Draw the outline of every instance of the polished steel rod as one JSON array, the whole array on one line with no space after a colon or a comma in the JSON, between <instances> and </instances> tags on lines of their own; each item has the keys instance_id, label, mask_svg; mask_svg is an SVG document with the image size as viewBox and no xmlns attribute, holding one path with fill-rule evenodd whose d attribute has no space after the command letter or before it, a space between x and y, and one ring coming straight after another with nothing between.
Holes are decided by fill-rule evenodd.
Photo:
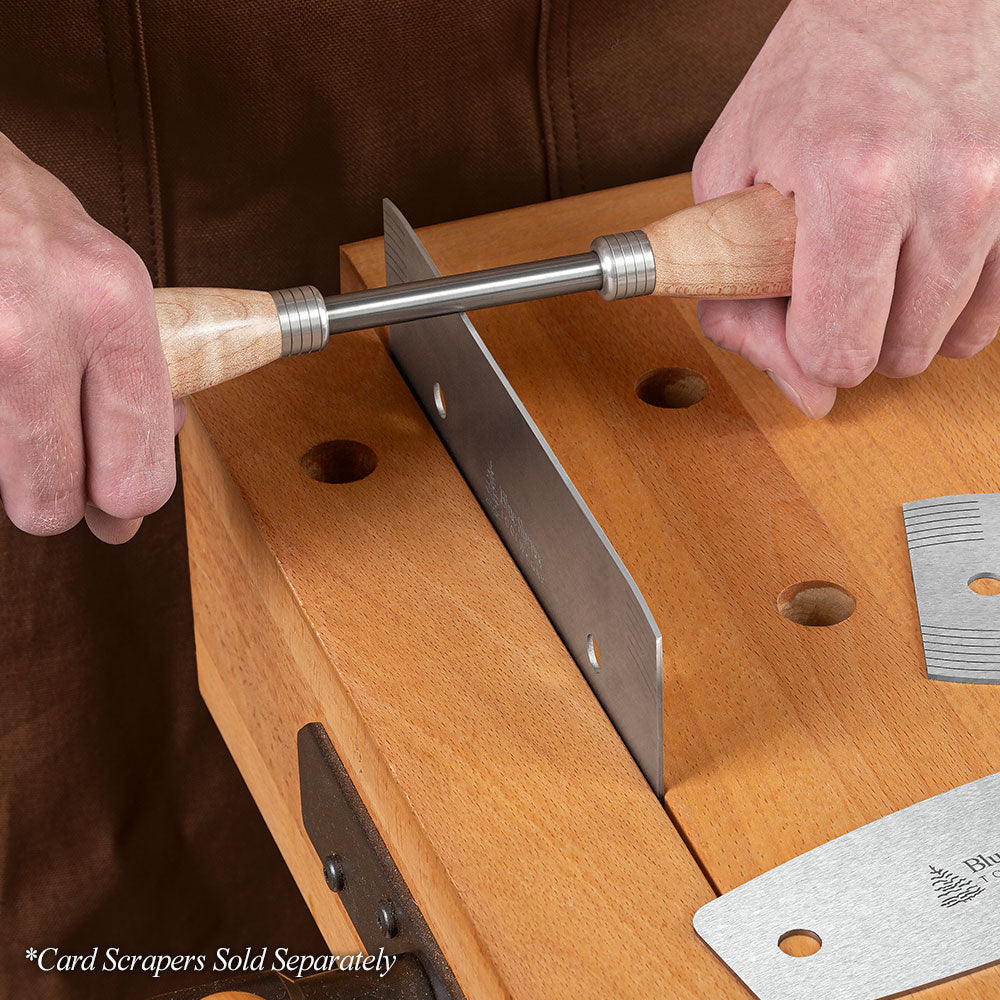
<instances>
[{"instance_id":1,"label":"polished steel rod","mask_svg":"<svg viewBox=\"0 0 1000 1000\"><path fill-rule=\"evenodd\" d=\"M329 334L358 330L589 290L600 290L604 282L604 271L598 253L592 251L574 255L450 276L327 297L325 301L329 324Z\"/></svg>"}]
</instances>

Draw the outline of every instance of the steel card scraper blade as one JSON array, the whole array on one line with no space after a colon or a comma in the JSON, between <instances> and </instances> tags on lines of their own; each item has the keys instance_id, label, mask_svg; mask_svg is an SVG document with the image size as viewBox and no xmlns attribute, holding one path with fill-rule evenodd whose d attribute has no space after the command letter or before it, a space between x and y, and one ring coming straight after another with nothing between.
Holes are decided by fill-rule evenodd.
<instances>
[{"instance_id":1,"label":"steel card scraper blade","mask_svg":"<svg viewBox=\"0 0 1000 1000\"><path fill-rule=\"evenodd\" d=\"M693 923L698 934L760 1000L884 1000L1000 961L1000 774L995 774L931 798L865 826L790 861L703 906ZM793 932L810 934L822 942L818 952L808 957L794 957L781 950L778 942Z\"/></svg>"},{"instance_id":2,"label":"steel card scraper blade","mask_svg":"<svg viewBox=\"0 0 1000 1000\"><path fill-rule=\"evenodd\" d=\"M1000 597L972 590L978 580L987 583L1000 579L1000 493L947 496L910 502L902 506L928 677L933 680L967 683L1000 684Z\"/></svg>"},{"instance_id":3,"label":"steel card scraper blade","mask_svg":"<svg viewBox=\"0 0 1000 1000\"><path fill-rule=\"evenodd\" d=\"M664 796L662 648L661 635L637 586L465 314L400 323L389 328L389 346L393 358L562 639L654 791ZM441 276L409 224L391 202L383 202L387 285Z\"/></svg>"}]
</instances>

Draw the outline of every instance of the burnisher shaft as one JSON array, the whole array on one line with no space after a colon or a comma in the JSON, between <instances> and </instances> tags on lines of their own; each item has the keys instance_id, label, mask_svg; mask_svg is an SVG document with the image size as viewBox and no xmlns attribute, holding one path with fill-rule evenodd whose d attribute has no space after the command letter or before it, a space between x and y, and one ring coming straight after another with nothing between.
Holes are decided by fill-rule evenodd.
<instances>
[{"instance_id":1,"label":"burnisher shaft","mask_svg":"<svg viewBox=\"0 0 1000 1000\"><path fill-rule=\"evenodd\" d=\"M649 242L641 231L597 238L589 252L567 256L327 297L325 301L329 334L333 334L597 289L605 298L612 299L651 293L655 283L655 268Z\"/></svg>"}]
</instances>

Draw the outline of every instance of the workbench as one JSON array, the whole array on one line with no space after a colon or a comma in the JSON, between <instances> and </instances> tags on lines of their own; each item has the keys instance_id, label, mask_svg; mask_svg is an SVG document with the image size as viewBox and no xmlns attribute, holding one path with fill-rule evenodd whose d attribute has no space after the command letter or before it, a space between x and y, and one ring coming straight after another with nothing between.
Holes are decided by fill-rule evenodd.
<instances>
[{"instance_id":1,"label":"workbench","mask_svg":"<svg viewBox=\"0 0 1000 1000\"><path fill-rule=\"evenodd\" d=\"M324 351L284 361L197 395L181 443L200 685L207 703L326 940L333 950L357 950L359 938L302 825L296 736L304 725L321 723L466 998L666 997L738 1000L747 991L694 934L691 916L706 901L813 847L926 797L1000 770L1000 689L926 679L900 506L908 500L996 490L996 425L990 401L1000 380L1000 354L994 346L968 362L937 358L925 375L899 382L875 376L841 395L830 417L812 422L792 409L765 375L700 336L694 301L644 298L609 304L587 293L471 314L472 321L633 576L663 633L665 801L655 797L393 363L378 331L339 335ZM443 273L577 252L597 233L632 229L691 203L689 176L684 175L426 228L418 233ZM381 239L342 249L343 291L384 282ZM994 967L926 990L928 1000L986 1000L1000 995L1000 972Z\"/></svg>"}]
</instances>

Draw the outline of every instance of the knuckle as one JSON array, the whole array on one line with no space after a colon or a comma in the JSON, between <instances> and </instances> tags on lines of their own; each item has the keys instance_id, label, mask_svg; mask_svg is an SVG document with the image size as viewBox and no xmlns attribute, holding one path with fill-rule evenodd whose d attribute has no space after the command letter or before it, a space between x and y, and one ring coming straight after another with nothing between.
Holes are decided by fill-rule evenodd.
<instances>
[{"instance_id":1,"label":"knuckle","mask_svg":"<svg viewBox=\"0 0 1000 1000\"><path fill-rule=\"evenodd\" d=\"M727 136L718 122L697 150L692 166L692 189L697 203L727 193L744 185L747 172L743 165L742 144Z\"/></svg>"},{"instance_id":2,"label":"knuckle","mask_svg":"<svg viewBox=\"0 0 1000 1000\"><path fill-rule=\"evenodd\" d=\"M128 519L143 517L153 513L162 507L172 495L176 480L176 474L172 451L168 459L157 459L125 471L113 480L111 485L92 498L98 507L113 517Z\"/></svg>"},{"instance_id":3,"label":"knuckle","mask_svg":"<svg viewBox=\"0 0 1000 1000\"><path fill-rule=\"evenodd\" d=\"M82 487L82 476L78 471L65 468L45 469L31 484L24 500L13 508L6 508L9 519L21 530L33 535L45 536L58 534L73 528L83 516L84 502Z\"/></svg>"},{"instance_id":4,"label":"knuckle","mask_svg":"<svg viewBox=\"0 0 1000 1000\"><path fill-rule=\"evenodd\" d=\"M692 167L692 192L697 203L709 198L712 185L713 166L712 155L708 140L705 141L696 154Z\"/></svg>"},{"instance_id":5,"label":"knuckle","mask_svg":"<svg viewBox=\"0 0 1000 1000\"><path fill-rule=\"evenodd\" d=\"M939 354L944 357L957 360L964 360L972 357L990 343L976 343L968 341L959 341L954 343L947 343L940 349Z\"/></svg>"},{"instance_id":6,"label":"knuckle","mask_svg":"<svg viewBox=\"0 0 1000 1000\"><path fill-rule=\"evenodd\" d=\"M702 179L706 174L710 173L716 156L716 144L712 135L708 135L699 148L695 156L692 166L692 171L694 178Z\"/></svg>"},{"instance_id":7,"label":"knuckle","mask_svg":"<svg viewBox=\"0 0 1000 1000\"><path fill-rule=\"evenodd\" d=\"M946 357L954 359L968 359L982 351L997 339L998 333L997 327L993 327L984 333L972 333L947 338L938 353Z\"/></svg>"},{"instance_id":8,"label":"knuckle","mask_svg":"<svg viewBox=\"0 0 1000 1000\"><path fill-rule=\"evenodd\" d=\"M845 193L866 204L883 204L891 202L897 194L902 177L899 159L896 153L879 144L851 144L839 152L837 157L827 161L839 164L839 183Z\"/></svg>"},{"instance_id":9,"label":"knuckle","mask_svg":"<svg viewBox=\"0 0 1000 1000\"><path fill-rule=\"evenodd\" d=\"M981 151L962 156L953 168L951 186L953 209L961 219L974 223L991 213L996 201L997 191L1000 186L1000 155L992 151Z\"/></svg>"},{"instance_id":10,"label":"knuckle","mask_svg":"<svg viewBox=\"0 0 1000 1000\"><path fill-rule=\"evenodd\" d=\"M816 355L800 360L800 366L805 374L812 380L828 386L839 388L851 388L858 385L874 370L877 359L868 351L861 348L842 348L834 352Z\"/></svg>"},{"instance_id":11,"label":"knuckle","mask_svg":"<svg viewBox=\"0 0 1000 1000\"><path fill-rule=\"evenodd\" d=\"M140 259L125 244L117 242L104 245L88 260L86 286L89 290L87 304L91 330L99 343L106 343L109 337L116 340L133 328L141 326L141 322L150 318L152 295L151 281Z\"/></svg>"},{"instance_id":12,"label":"knuckle","mask_svg":"<svg viewBox=\"0 0 1000 1000\"><path fill-rule=\"evenodd\" d=\"M23 512L8 515L13 525L28 534L46 537L63 533L75 527L83 517L83 504L63 505L57 506L43 503L37 507L29 508Z\"/></svg>"},{"instance_id":13,"label":"knuckle","mask_svg":"<svg viewBox=\"0 0 1000 1000\"><path fill-rule=\"evenodd\" d=\"M933 359L933 354L923 349L907 349L903 348L885 352L879 361L878 368L879 373L891 378L907 378L920 374L926 370Z\"/></svg>"}]
</instances>

